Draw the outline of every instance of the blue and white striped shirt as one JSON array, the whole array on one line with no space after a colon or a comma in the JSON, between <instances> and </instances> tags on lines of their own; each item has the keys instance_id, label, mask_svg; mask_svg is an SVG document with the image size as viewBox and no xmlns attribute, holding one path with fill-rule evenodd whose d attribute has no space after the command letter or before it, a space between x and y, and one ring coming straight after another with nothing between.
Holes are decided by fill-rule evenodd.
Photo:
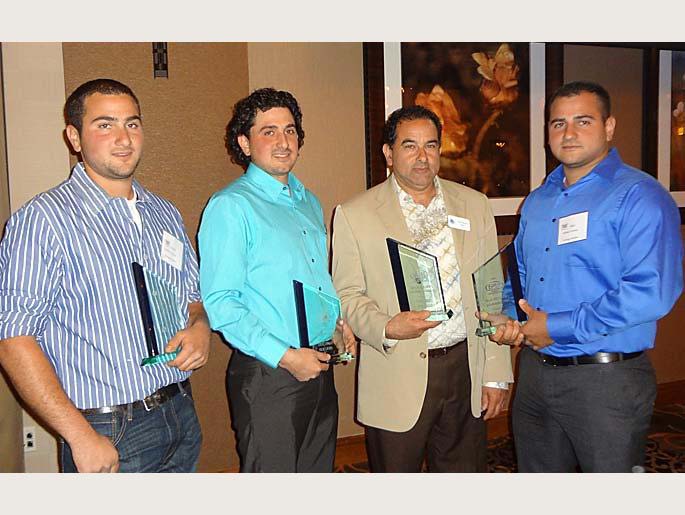
<instances>
[{"instance_id":1,"label":"blue and white striped shirt","mask_svg":"<svg viewBox=\"0 0 685 515\"><path fill-rule=\"evenodd\" d=\"M163 364L141 367L141 360L148 355L134 282L131 263L137 261L177 287L184 316L188 321L188 303L199 302L197 259L186 234L180 214L171 203L147 191L134 179L133 185L137 198L136 206L142 219L142 234L137 228L124 198L113 198L93 182L80 163L73 168L71 177L56 187L33 198L10 218L0 248L0 338L34 336L52 364L68 396L79 409L92 408L132 402L143 398L161 387L186 379L191 374ZM181 270L162 260L160 253L164 231L184 244Z\"/></svg>"}]
</instances>

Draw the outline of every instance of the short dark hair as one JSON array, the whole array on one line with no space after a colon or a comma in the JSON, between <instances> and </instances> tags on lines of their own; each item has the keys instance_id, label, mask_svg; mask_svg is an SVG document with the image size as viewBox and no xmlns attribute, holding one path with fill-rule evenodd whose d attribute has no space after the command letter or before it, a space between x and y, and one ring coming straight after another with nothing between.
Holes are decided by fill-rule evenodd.
<instances>
[{"instance_id":1,"label":"short dark hair","mask_svg":"<svg viewBox=\"0 0 685 515\"><path fill-rule=\"evenodd\" d=\"M129 87L122 83L112 79L102 78L89 81L81 85L70 94L65 104L64 115L66 124L74 126L80 134L82 129L83 116L85 111L85 99L91 95L97 93L105 95L128 95L134 100L140 114L140 104L137 97Z\"/></svg>"},{"instance_id":2,"label":"short dark hair","mask_svg":"<svg viewBox=\"0 0 685 515\"><path fill-rule=\"evenodd\" d=\"M588 81L574 81L565 84L556 90L550 97L547 102L546 110L547 112L546 116L548 121L551 107L555 99L576 96L584 92L593 93L599 101L603 121L606 121L611 115L611 103L609 94L604 87L596 83Z\"/></svg>"},{"instance_id":3,"label":"short dark hair","mask_svg":"<svg viewBox=\"0 0 685 515\"><path fill-rule=\"evenodd\" d=\"M441 139L442 125L438 116L432 111L422 106L413 106L400 108L391 113L385 123L383 137L383 143L392 147L396 139L397 133L397 127L401 122L422 119L426 119L432 121L437 130L439 143Z\"/></svg>"},{"instance_id":4,"label":"short dark hair","mask_svg":"<svg viewBox=\"0 0 685 515\"><path fill-rule=\"evenodd\" d=\"M298 146L303 147L305 134L302 125L302 114L298 102L292 94L286 91L278 91L273 88L262 88L254 91L248 96L238 101L233 108L233 114L226 128L225 144L233 162L245 168L250 164L251 159L243 152L238 143L238 136L243 135L249 138L249 133L255 122L257 111L265 112L273 108L281 107L289 109L293 117L298 138Z\"/></svg>"}]
</instances>

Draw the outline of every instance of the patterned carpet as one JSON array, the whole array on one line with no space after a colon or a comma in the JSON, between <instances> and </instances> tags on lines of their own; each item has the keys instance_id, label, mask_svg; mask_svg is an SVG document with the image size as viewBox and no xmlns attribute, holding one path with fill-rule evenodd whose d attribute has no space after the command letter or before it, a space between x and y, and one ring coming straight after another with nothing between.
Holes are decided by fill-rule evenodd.
<instances>
[{"instance_id":1,"label":"patterned carpet","mask_svg":"<svg viewBox=\"0 0 685 515\"><path fill-rule=\"evenodd\" d=\"M685 472L685 404L672 404L656 409L653 416L646 449L646 455L645 472ZM509 435L495 439L488 442L488 464L489 472L517 472L516 462L513 441ZM353 464L345 464L338 468L337 472L368 472L367 462Z\"/></svg>"}]
</instances>

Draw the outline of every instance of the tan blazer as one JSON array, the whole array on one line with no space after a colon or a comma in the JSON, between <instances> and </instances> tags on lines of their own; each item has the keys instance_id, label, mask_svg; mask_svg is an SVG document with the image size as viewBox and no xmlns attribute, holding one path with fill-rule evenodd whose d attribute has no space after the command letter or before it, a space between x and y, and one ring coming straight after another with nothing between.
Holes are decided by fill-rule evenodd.
<instances>
[{"instance_id":1,"label":"tan blazer","mask_svg":"<svg viewBox=\"0 0 685 515\"><path fill-rule=\"evenodd\" d=\"M341 299L343 315L362 342L359 354L357 418L362 424L398 432L407 431L415 425L423 404L427 383L428 365L426 332L418 339L402 340L387 352L382 345L384 329L389 319L400 311L386 242L386 236L412 245L412 240L404 219L396 192L389 180L357 196L336 209L333 227L332 273L334 285ZM448 214L470 219L470 231L452 229L461 275L461 287L468 338L468 355L472 386L471 403L473 416L479 417L483 382L513 381L509 348L476 336L475 301L471 273L497 252L497 238L493 215L486 197L477 191L450 181L440 180Z\"/></svg>"}]
</instances>

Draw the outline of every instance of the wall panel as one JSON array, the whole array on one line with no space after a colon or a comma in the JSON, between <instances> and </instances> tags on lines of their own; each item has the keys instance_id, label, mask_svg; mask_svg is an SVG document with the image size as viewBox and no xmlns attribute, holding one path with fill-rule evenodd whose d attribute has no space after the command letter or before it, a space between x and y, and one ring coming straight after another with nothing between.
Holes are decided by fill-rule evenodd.
<instances>
[{"instance_id":1,"label":"wall panel","mask_svg":"<svg viewBox=\"0 0 685 515\"><path fill-rule=\"evenodd\" d=\"M211 194L241 174L242 170L231 163L224 147L224 133L233 103L248 93L247 47L245 43L168 43L169 79L153 78L152 44L148 43L64 43L65 83L67 94L84 81L100 77L110 77L128 84L137 95L141 104L145 135L144 156L135 175L146 187L172 201L179 208L194 246L202 211ZM203 431L204 441L198 470L206 472L224 470L238 465L233 433L230 429L224 379L229 350L217 335L213 335L210 362L192 376L193 391Z\"/></svg>"}]
</instances>

